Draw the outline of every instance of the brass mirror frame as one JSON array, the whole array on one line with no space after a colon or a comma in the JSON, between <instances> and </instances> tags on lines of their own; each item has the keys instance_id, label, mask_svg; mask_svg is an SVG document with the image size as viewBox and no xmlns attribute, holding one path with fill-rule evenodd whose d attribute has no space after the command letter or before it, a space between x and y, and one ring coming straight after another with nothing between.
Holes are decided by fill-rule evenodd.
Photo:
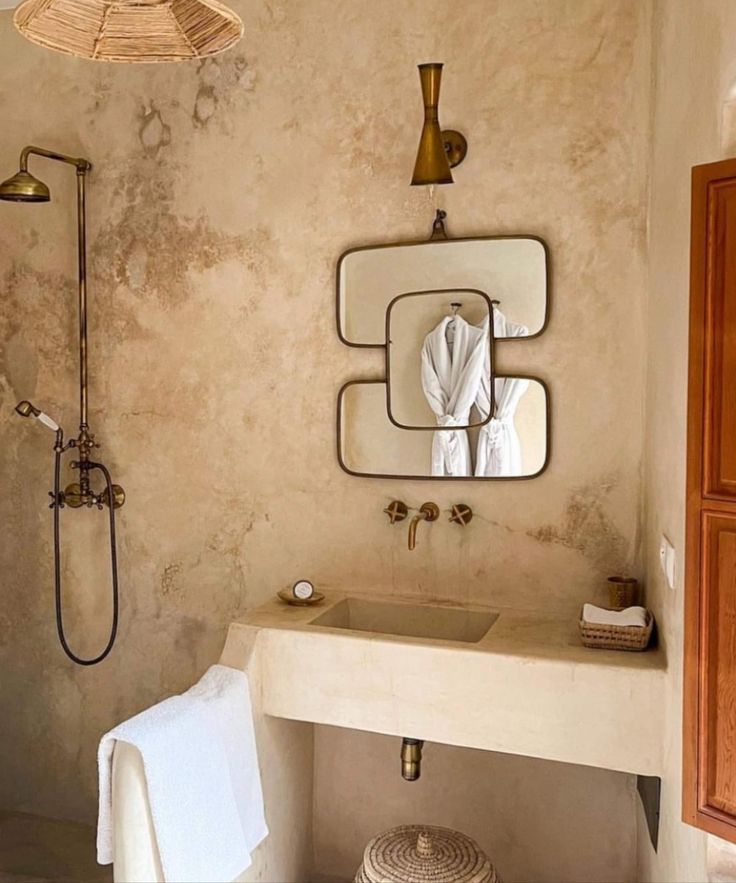
<instances>
[{"instance_id":1,"label":"brass mirror frame","mask_svg":"<svg viewBox=\"0 0 736 883\"><path fill-rule=\"evenodd\" d=\"M548 327L552 310L552 270L550 249L542 237L532 234L506 234L485 236L448 237L374 244L352 247L343 252L337 261L335 279L335 311L337 335L341 343L349 347L359 349L385 349L387 361L389 345L387 332L383 343L358 343L347 339L342 332L341 285L342 264L352 254L364 251L403 247L425 246L439 244L485 241L530 240L537 242L542 246L545 258L545 298L543 322L538 330L532 334L518 337L493 337L493 342L514 343L529 341L540 337ZM383 384L386 388L387 413L391 422L399 428L406 429L391 419L388 403L389 389L388 376L382 379L355 379L344 382L338 392L336 420L336 445L338 462L342 470L351 476L365 478L422 481L487 482L510 481L527 481L541 476L548 468L552 453L552 441L551 422L552 402L550 388L546 381L539 376L521 373L497 375L493 373L495 349L492 345L491 354L491 371L493 380L510 378L534 381L541 385L545 393L545 428L546 440L545 459L540 469L536 473L513 476L442 476L358 472L349 468L344 460L342 438L343 399L347 390L353 385ZM409 431L442 431L441 427L422 428L410 426ZM438 290L456 291L460 288Z\"/></svg>"},{"instance_id":2,"label":"brass mirror frame","mask_svg":"<svg viewBox=\"0 0 736 883\"><path fill-rule=\"evenodd\" d=\"M389 337L391 324L391 315L394 305L399 301L405 298L436 294L470 294L479 295L486 301L489 318L489 344L490 372L491 378L495 380L494 347L495 340L492 321L493 313L493 302L487 294L479 289L471 288L442 288L405 292L394 297L387 306L385 316L385 334L386 344L385 363L386 403L388 418L397 428L413 431L455 431L481 427L490 422L493 417L495 406L494 384L490 383L490 411L487 418L479 422L462 425L444 429L436 425L418 426L404 424L395 419L391 409L391 342Z\"/></svg>"},{"instance_id":3,"label":"brass mirror frame","mask_svg":"<svg viewBox=\"0 0 736 883\"><path fill-rule=\"evenodd\" d=\"M535 339L545 332L549 324L552 300L551 295L551 259L549 247L543 238L534 234L505 234L503 235L454 237L430 239L412 240L356 246L348 249L341 254L336 264L335 285L335 299L337 334L340 342L349 347L360 349L378 349L387 346L386 342L370 343L359 343L348 339L342 332L343 312L341 308L341 276L343 263L351 254L367 251L373 251L391 248L443 245L450 243L502 241L517 240L529 240L537 242L541 245L545 256L545 292L544 319L538 331L521 337L499 337L495 340L504 342L527 341Z\"/></svg>"},{"instance_id":4,"label":"brass mirror frame","mask_svg":"<svg viewBox=\"0 0 736 883\"><path fill-rule=\"evenodd\" d=\"M552 450L551 419L551 398L549 386L544 380L536 376L521 374L498 375L493 379L517 379L535 381L541 385L545 393L545 429L546 439L545 460L537 472L523 475L505 476L442 476L360 472L349 468L345 462L342 439L343 413L343 402L346 391L352 386L382 384L387 387L386 380L378 379L350 380L343 384L338 393L336 425L337 458L341 469L349 475L360 478L416 481L469 482L527 481L541 476L549 466Z\"/></svg>"}]
</instances>

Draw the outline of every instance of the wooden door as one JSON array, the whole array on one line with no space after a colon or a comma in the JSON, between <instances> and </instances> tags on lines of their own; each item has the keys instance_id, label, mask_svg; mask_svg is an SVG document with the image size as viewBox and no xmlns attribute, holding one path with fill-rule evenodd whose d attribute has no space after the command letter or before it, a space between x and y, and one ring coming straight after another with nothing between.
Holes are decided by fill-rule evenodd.
<instances>
[{"instance_id":1,"label":"wooden door","mask_svg":"<svg viewBox=\"0 0 736 883\"><path fill-rule=\"evenodd\" d=\"M736 159L695 167L692 180L691 277L686 560L684 710L684 787L683 820L736 843Z\"/></svg>"}]
</instances>

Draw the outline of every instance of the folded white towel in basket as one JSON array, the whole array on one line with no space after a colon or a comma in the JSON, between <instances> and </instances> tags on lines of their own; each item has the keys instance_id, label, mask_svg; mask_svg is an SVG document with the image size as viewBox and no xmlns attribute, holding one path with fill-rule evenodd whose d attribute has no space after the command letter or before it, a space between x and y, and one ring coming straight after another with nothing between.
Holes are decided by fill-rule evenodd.
<instances>
[{"instance_id":1,"label":"folded white towel in basket","mask_svg":"<svg viewBox=\"0 0 736 883\"><path fill-rule=\"evenodd\" d=\"M99 783L99 809L97 839L98 863L107 865L114 860L112 813L112 758L116 739L137 746L143 760L152 819L165 880L180 883L217 883L234 879L251 864L250 853L267 835L248 681L244 672L221 665L212 666L197 684L182 695L173 696L131 718L103 736L98 749Z\"/></svg>"},{"instance_id":2,"label":"folded white towel in basket","mask_svg":"<svg viewBox=\"0 0 736 883\"><path fill-rule=\"evenodd\" d=\"M638 606L632 606L620 611L605 609L592 604L586 603L583 608L582 620L590 624L601 624L606 625L646 627L647 623L647 612L645 608Z\"/></svg>"}]
</instances>

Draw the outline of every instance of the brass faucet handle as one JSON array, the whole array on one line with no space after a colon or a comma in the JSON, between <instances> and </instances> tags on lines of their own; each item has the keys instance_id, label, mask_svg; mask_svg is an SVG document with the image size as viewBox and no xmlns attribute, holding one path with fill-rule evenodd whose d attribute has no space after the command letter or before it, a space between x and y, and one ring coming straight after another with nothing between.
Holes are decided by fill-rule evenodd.
<instances>
[{"instance_id":1,"label":"brass faucet handle","mask_svg":"<svg viewBox=\"0 0 736 883\"><path fill-rule=\"evenodd\" d=\"M465 504L456 504L452 506L449 521L464 526L470 523L473 517L473 512L471 508Z\"/></svg>"},{"instance_id":2,"label":"brass faucet handle","mask_svg":"<svg viewBox=\"0 0 736 883\"><path fill-rule=\"evenodd\" d=\"M124 489L120 485L112 484L112 488L113 504L115 509L122 507L125 501L126 497ZM109 489L106 487L100 496L100 502L105 505L110 506L110 498ZM102 508L101 504L98 508Z\"/></svg>"},{"instance_id":3,"label":"brass faucet handle","mask_svg":"<svg viewBox=\"0 0 736 883\"><path fill-rule=\"evenodd\" d=\"M405 519L408 514L408 506L403 502L398 500L394 500L382 511L389 516L390 522L392 525Z\"/></svg>"},{"instance_id":4,"label":"brass faucet handle","mask_svg":"<svg viewBox=\"0 0 736 883\"><path fill-rule=\"evenodd\" d=\"M439 518L440 510L437 504L433 502L425 502L420 508L420 513L425 521L431 522L435 521Z\"/></svg>"}]
</instances>

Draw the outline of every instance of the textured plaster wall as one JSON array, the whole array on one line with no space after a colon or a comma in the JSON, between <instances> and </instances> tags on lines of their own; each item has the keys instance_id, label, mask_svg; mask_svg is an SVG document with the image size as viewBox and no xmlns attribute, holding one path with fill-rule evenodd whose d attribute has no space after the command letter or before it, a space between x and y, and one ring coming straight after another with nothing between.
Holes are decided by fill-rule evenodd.
<instances>
[{"instance_id":1,"label":"textured plaster wall","mask_svg":"<svg viewBox=\"0 0 736 883\"><path fill-rule=\"evenodd\" d=\"M648 370L646 444L646 535L649 600L658 618L660 639L667 649L669 680L667 695L666 758L659 853L651 851L640 817L640 879L662 881L705 881L708 877L705 835L681 822L683 587L682 571L685 531L685 479L690 226L690 167L734 155L736 146L729 103L736 83L736 6L729 0L662 0L656 3L653 22L654 98L653 106L651 204L649 244ZM658 551L660 534L665 533L678 549L679 570L675 592L668 589L659 570ZM712 848L713 864L730 863L730 875L716 878L736 880L736 861L721 857Z\"/></svg>"},{"instance_id":2,"label":"textured plaster wall","mask_svg":"<svg viewBox=\"0 0 736 883\"><path fill-rule=\"evenodd\" d=\"M405 824L433 824L460 830L473 837L495 865L504 881L535 881L541 883L633 883L636 879L635 777L616 772L436 744L425 744L421 779L411 784L400 778L400 739L327 727L315 727L314 839L317 870L341 880L353 879L361 861L364 844L387 828Z\"/></svg>"},{"instance_id":3,"label":"textured plaster wall","mask_svg":"<svg viewBox=\"0 0 736 883\"><path fill-rule=\"evenodd\" d=\"M110 659L94 670L77 669L62 656L54 634L50 529L51 435L11 413L17 399L28 396L73 429L76 420L73 173L38 160L31 167L52 186L55 201L45 206L0 205L0 468L3 475L0 625L0 806L86 820L95 808L95 741L110 725L189 683L217 658L228 622L303 574L323 585L569 610L599 591L608 573L639 568L643 393L646 185L649 109L649 3L638 0L465 0L259 2L232 0L247 24L244 42L228 55L199 64L153 67L101 66L40 50L14 33L9 12L0 13L0 159L10 175L20 147L29 141L88 156L96 165L90 180L91 420L107 463L129 496L119 518L122 615L118 645ZM502 369L538 372L553 388L553 456L548 473L534 482L474 486L358 480L339 471L334 450L334 395L347 376L380 376L380 357L340 346L334 329L334 266L339 253L352 245L427 235L435 204L424 190L407 186L422 117L416 62L444 60L443 121L467 131L470 155L440 196L455 235L532 232L547 239L553 260L550 329L537 341L499 355ZM104 642L109 615L102 515L64 512L67 627L75 648L91 653ZM389 527L381 508L392 498L470 503L478 516L464 533L442 521L422 533L417 553L407 554L405 530Z\"/></svg>"}]
</instances>

